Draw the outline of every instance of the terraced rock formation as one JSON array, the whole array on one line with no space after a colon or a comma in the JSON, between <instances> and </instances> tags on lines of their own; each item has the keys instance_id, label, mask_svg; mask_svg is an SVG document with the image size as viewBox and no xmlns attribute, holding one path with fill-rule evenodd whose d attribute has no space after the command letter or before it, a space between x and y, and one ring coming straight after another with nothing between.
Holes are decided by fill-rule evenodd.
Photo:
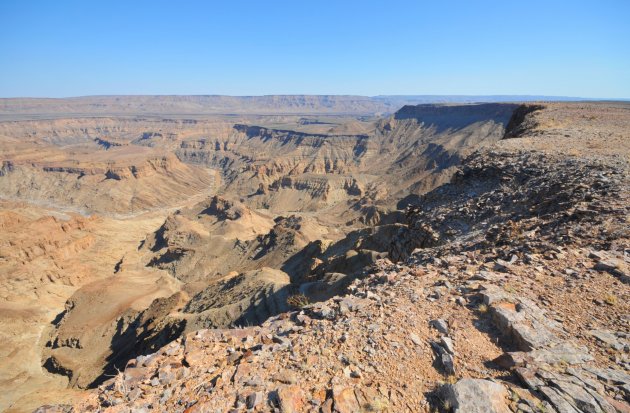
<instances>
[{"instance_id":1,"label":"terraced rock formation","mask_svg":"<svg viewBox=\"0 0 630 413\"><path fill-rule=\"evenodd\" d=\"M156 352L130 361L126 369L75 405L52 409L118 411L164 408L170 411L204 412L209 411L355 412L364 411L543 412L627 412L630 405L629 332L628 230L630 183L627 160L590 153L571 159L562 154L562 146L550 147L550 153L505 150L515 143L502 141L492 150L467 158L452 182L425 195L407 209L406 231L417 232L417 236L404 235L402 244L413 249L403 261L378 260L348 286L347 293L276 315L259 326L193 331ZM430 243L405 244L430 232L437 234ZM392 237L392 247L401 248L398 238Z\"/></svg>"},{"instance_id":2,"label":"terraced rock formation","mask_svg":"<svg viewBox=\"0 0 630 413\"><path fill-rule=\"evenodd\" d=\"M154 411L425 411L623 411L627 404L628 334L628 166L630 112L627 105L608 103L563 103L408 106L381 118L341 115L333 102L327 115L262 114L204 117L134 116L0 122L3 170L0 176L4 242L0 272L5 281L3 324L13 329L1 351L12 360L0 369L0 408L23 412L51 403L40 411ZM29 319L29 330L15 330ZM32 314L34 299L40 311Z\"/></svg>"}]
</instances>

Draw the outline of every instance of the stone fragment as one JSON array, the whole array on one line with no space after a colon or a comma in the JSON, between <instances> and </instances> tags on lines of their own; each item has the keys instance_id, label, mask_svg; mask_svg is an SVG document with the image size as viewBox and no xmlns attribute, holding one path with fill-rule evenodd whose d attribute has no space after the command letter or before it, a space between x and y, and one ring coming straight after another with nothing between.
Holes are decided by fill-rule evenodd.
<instances>
[{"instance_id":1,"label":"stone fragment","mask_svg":"<svg viewBox=\"0 0 630 413\"><path fill-rule=\"evenodd\" d=\"M506 403L508 393L506 389L503 385L488 380L467 378L460 380L454 384L445 386L444 393L445 400L449 401L454 413L509 413L511 412Z\"/></svg>"},{"instance_id":2,"label":"stone fragment","mask_svg":"<svg viewBox=\"0 0 630 413\"><path fill-rule=\"evenodd\" d=\"M255 392L253 393L249 394L246 399L246 405L248 409L253 409L264 401L264 393L262 392Z\"/></svg>"},{"instance_id":3,"label":"stone fragment","mask_svg":"<svg viewBox=\"0 0 630 413\"><path fill-rule=\"evenodd\" d=\"M298 381L296 376L294 372L291 371L286 369L283 369L276 373L273 378L275 381L287 384L294 384Z\"/></svg>"},{"instance_id":4,"label":"stone fragment","mask_svg":"<svg viewBox=\"0 0 630 413\"><path fill-rule=\"evenodd\" d=\"M556 410L560 413L581 413L573 407L558 391L553 388L545 386L543 386L538 389L552 404Z\"/></svg>"},{"instance_id":5,"label":"stone fragment","mask_svg":"<svg viewBox=\"0 0 630 413\"><path fill-rule=\"evenodd\" d=\"M583 387L570 382L562 380L554 380L552 382L554 386L567 396L564 397L573 401L572 405L576 407L580 410L589 413L599 413L602 411L596 399Z\"/></svg>"},{"instance_id":6,"label":"stone fragment","mask_svg":"<svg viewBox=\"0 0 630 413\"><path fill-rule=\"evenodd\" d=\"M335 317L335 310L326 305L322 305L318 307L320 308L314 308L313 310L313 314L318 317L320 318L327 319L334 319Z\"/></svg>"},{"instance_id":7,"label":"stone fragment","mask_svg":"<svg viewBox=\"0 0 630 413\"><path fill-rule=\"evenodd\" d=\"M296 413L304 411L305 399L304 394L302 390L299 386L295 385L289 385L278 388L277 393L278 402L281 413Z\"/></svg>"},{"instance_id":8,"label":"stone fragment","mask_svg":"<svg viewBox=\"0 0 630 413\"><path fill-rule=\"evenodd\" d=\"M441 346L449 353L454 356L455 354L454 346L451 338L449 337L442 337L440 341Z\"/></svg>"},{"instance_id":9,"label":"stone fragment","mask_svg":"<svg viewBox=\"0 0 630 413\"><path fill-rule=\"evenodd\" d=\"M444 348L439 344L435 342L431 342L431 345L435 352L443 367L445 372L449 375L454 375L455 373L454 359L452 355Z\"/></svg>"},{"instance_id":10,"label":"stone fragment","mask_svg":"<svg viewBox=\"0 0 630 413\"><path fill-rule=\"evenodd\" d=\"M445 351L440 354L442 364L446 373L449 375L453 375L457 372L455 372L454 360L453 356Z\"/></svg>"},{"instance_id":11,"label":"stone fragment","mask_svg":"<svg viewBox=\"0 0 630 413\"><path fill-rule=\"evenodd\" d=\"M429 325L434 328L440 332L444 334L448 334L449 332L448 324L445 320L441 319L434 319L429 322Z\"/></svg>"},{"instance_id":12,"label":"stone fragment","mask_svg":"<svg viewBox=\"0 0 630 413\"><path fill-rule=\"evenodd\" d=\"M360 411L360 407L355 395L354 391L352 388L339 385L333 385L333 390L334 411L340 413L354 413Z\"/></svg>"},{"instance_id":13,"label":"stone fragment","mask_svg":"<svg viewBox=\"0 0 630 413\"><path fill-rule=\"evenodd\" d=\"M320 406L321 413L332 413L333 411L333 399L328 399L322 403L321 408Z\"/></svg>"},{"instance_id":14,"label":"stone fragment","mask_svg":"<svg viewBox=\"0 0 630 413\"><path fill-rule=\"evenodd\" d=\"M505 273L509 272L511 267L511 263L507 261L501 259L497 259L494 266L494 270Z\"/></svg>"},{"instance_id":15,"label":"stone fragment","mask_svg":"<svg viewBox=\"0 0 630 413\"><path fill-rule=\"evenodd\" d=\"M274 335L273 338L273 342L282 345L280 346L290 347L291 345L291 341L289 338L282 336L278 335Z\"/></svg>"},{"instance_id":16,"label":"stone fragment","mask_svg":"<svg viewBox=\"0 0 630 413\"><path fill-rule=\"evenodd\" d=\"M416 345L421 345L422 342L418 336L414 333L410 333L409 336L410 340Z\"/></svg>"},{"instance_id":17,"label":"stone fragment","mask_svg":"<svg viewBox=\"0 0 630 413\"><path fill-rule=\"evenodd\" d=\"M613 332L606 330L591 330L589 333L603 343L616 350L621 351L625 349L628 344L623 342L619 339L617 337Z\"/></svg>"}]
</instances>

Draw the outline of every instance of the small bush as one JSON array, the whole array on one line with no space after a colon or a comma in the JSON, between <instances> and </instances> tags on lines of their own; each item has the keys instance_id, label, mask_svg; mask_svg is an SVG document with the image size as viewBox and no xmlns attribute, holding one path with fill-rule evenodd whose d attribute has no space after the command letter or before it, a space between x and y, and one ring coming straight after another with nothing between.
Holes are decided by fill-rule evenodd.
<instances>
[{"instance_id":1,"label":"small bush","mask_svg":"<svg viewBox=\"0 0 630 413\"><path fill-rule=\"evenodd\" d=\"M604 298L604 302L609 305L613 306L617 304L617 297L614 295L610 294L605 297Z\"/></svg>"},{"instance_id":2,"label":"small bush","mask_svg":"<svg viewBox=\"0 0 630 413\"><path fill-rule=\"evenodd\" d=\"M290 295L287 299L287 305L293 308L301 308L309 304L309 299L303 294L292 294L294 295Z\"/></svg>"}]
</instances>

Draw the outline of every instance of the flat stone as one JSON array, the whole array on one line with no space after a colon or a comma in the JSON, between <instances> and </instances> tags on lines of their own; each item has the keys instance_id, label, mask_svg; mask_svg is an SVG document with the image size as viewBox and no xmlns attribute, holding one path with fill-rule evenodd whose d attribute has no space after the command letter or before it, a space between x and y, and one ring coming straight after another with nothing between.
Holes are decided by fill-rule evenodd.
<instances>
[{"instance_id":1,"label":"flat stone","mask_svg":"<svg viewBox=\"0 0 630 413\"><path fill-rule=\"evenodd\" d=\"M605 260L607 257L607 255L605 251L591 251L588 256L590 258L597 261Z\"/></svg>"},{"instance_id":2,"label":"flat stone","mask_svg":"<svg viewBox=\"0 0 630 413\"><path fill-rule=\"evenodd\" d=\"M470 278L471 280L484 281L492 281L503 277L503 276L493 272L487 271L479 271L478 273L474 275Z\"/></svg>"},{"instance_id":3,"label":"flat stone","mask_svg":"<svg viewBox=\"0 0 630 413\"><path fill-rule=\"evenodd\" d=\"M572 405L587 413L599 413L602 411L598 403L594 397L586 391L583 387L567 381L561 380L554 380L552 382L555 387L567 397L574 401Z\"/></svg>"},{"instance_id":4,"label":"flat stone","mask_svg":"<svg viewBox=\"0 0 630 413\"><path fill-rule=\"evenodd\" d=\"M507 261L501 259L497 259L494 266L494 270L505 273L510 271L511 263Z\"/></svg>"},{"instance_id":5,"label":"flat stone","mask_svg":"<svg viewBox=\"0 0 630 413\"><path fill-rule=\"evenodd\" d=\"M607 330L591 330L589 333L596 338L601 342L618 351L622 351L626 346L627 344L618 339L616 335L612 332Z\"/></svg>"},{"instance_id":6,"label":"flat stone","mask_svg":"<svg viewBox=\"0 0 630 413\"><path fill-rule=\"evenodd\" d=\"M279 344L283 346L290 347L291 345L291 341L289 338L277 335L274 335L273 338L273 342Z\"/></svg>"},{"instance_id":7,"label":"flat stone","mask_svg":"<svg viewBox=\"0 0 630 413\"><path fill-rule=\"evenodd\" d=\"M367 303L367 300L362 299L358 297L352 296L345 296L339 303L339 309L342 314L346 314L349 312L353 312L358 311L365 307Z\"/></svg>"},{"instance_id":8,"label":"flat stone","mask_svg":"<svg viewBox=\"0 0 630 413\"><path fill-rule=\"evenodd\" d=\"M521 380L529 389L533 391L537 391L541 387L545 385L544 381L537 377L534 370L522 367L517 367L515 370L516 373Z\"/></svg>"},{"instance_id":9,"label":"flat stone","mask_svg":"<svg viewBox=\"0 0 630 413\"><path fill-rule=\"evenodd\" d=\"M456 384L445 386L444 393L445 399L449 401L452 407L454 413L509 413L511 412L506 403L508 393L506 389L503 385L488 380L467 378L459 380Z\"/></svg>"},{"instance_id":10,"label":"flat stone","mask_svg":"<svg viewBox=\"0 0 630 413\"><path fill-rule=\"evenodd\" d=\"M422 342L418 336L414 333L410 333L409 336L410 340L416 345L421 345Z\"/></svg>"},{"instance_id":11,"label":"flat stone","mask_svg":"<svg viewBox=\"0 0 630 413\"><path fill-rule=\"evenodd\" d=\"M538 389L551 403L557 411L559 413L581 413L573 407L558 391L550 387L543 386Z\"/></svg>"},{"instance_id":12,"label":"flat stone","mask_svg":"<svg viewBox=\"0 0 630 413\"><path fill-rule=\"evenodd\" d=\"M298 381L296 376L295 373L289 370L284 369L282 370L281 370L273 376L273 380L279 382L287 384L294 384Z\"/></svg>"},{"instance_id":13,"label":"flat stone","mask_svg":"<svg viewBox=\"0 0 630 413\"><path fill-rule=\"evenodd\" d=\"M626 384L630 385L630 375L618 370L610 369L599 369L586 367L585 370L590 372L595 375L599 378L612 384Z\"/></svg>"},{"instance_id":14,"label":"flat stone","mask_svg":"<svg viewBox=\"0 0 630 413\"><path fill-rule=\"evenodd\" d=\"M595 359L588 353L588 349L584 347L579 347L570 342L564 342L554 347L535 350L525 353L528 360L540 363L546 363L551 365L567 363L571 365L582 364Z\"/></svg>"}]
</instances>

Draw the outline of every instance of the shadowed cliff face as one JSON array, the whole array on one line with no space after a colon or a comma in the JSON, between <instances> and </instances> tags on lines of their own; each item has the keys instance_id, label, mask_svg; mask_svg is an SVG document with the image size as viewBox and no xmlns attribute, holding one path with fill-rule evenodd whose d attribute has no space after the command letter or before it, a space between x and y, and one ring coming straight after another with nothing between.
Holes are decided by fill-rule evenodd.
<instances>
[{"instance_id":1,"label":"shadowed cliff face","mask_svg":"<svg viewBox=\"0 0 630 413\"><path fill-rule=\"evenodd\" d=\"M318 134L237 124L227 137L183 142L177 153L180 158L192 163L202 164L222 170L227 188L249 198L248 202L260 207L281 208L296 210L317 210L357 193L373 202L393 203L402 192L422 193L448 180L449 168L459 163L463 157L480 147L497 141L504 136L506 126L518 104L485 104L458 106L438 106L432 105L406 106L392 116L377 122L369 134L342 135ZM292 187L286 179L287 175L304 188L318 193L302 201L302 205L296 205L289 191ZM354 187L349 194L333 193L349 187ZM278 195L278 188L287 190ZM338 175L345 178L339 179L329 175Z\"/></svg>"},{"instance_id":2,"label":"shadowed cliff face","mask_svg":"<svg viewBox=\"0 0 630 413\"><path fill-rule=\"evenodd\" d=\"M427 125L433 125L440 130L453 129L459 129L478 122L492 121L496 123L507 124L515 110L522 106L527 107L527 105L504 103L487 103L483 104L461 105L406 105L396 112L393 117L398 120L409 119L414 119Z\"/></svg>"}]
</instances>

